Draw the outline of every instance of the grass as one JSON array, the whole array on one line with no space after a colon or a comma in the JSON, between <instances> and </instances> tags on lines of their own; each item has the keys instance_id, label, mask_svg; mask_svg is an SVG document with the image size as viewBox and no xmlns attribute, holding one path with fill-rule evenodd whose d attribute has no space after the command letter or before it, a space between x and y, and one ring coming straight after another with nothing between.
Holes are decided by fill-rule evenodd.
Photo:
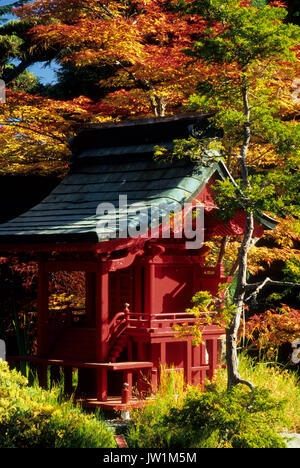
<instances>
[{"instance_id":1,"label":"grass","mask_svg":"<svg viewBox=\"0 0 300 468\"><path fill-rule=\"evenodd\" d=\"M251 381L257 388L252 392L246 387L241 385L229 394L226 390L226 370L222 369L219 371L214 384L207 386L207 390L204 394L201 389L184 385L183 376L177 373L163 372L161 384L153 403L142 409L134 411L132 415L132 423L127 434L127 439L130 447L153 448L219 448L223 447L244 448L261 448L284 447L285 443L278 433L285 432L300 432L300 393L299 382L296 375L274 364L263 363L256 363L244 354L240 358L240 370L242 377Z\"/></svg>"},{"instance_id":2,"label":"grass","mask_svg":"<svg viewBox=\"0 0 300 468\"><path fill-rule=\"evenodd\" d=\"M131 411L132 424L126 434L126 438L131 448L147 448L160 447L164 448L168 447L169 434L168 433L168 427L163 424L165 415L169 412L170 408L181 408L187 394L187 389L185 385L183 372L174 371L162 368L161 373L160 385L156 394L152 396L153 402L140 409Z\"/></svg>"},{"instance_id":3,"label":"grass","mask_svg":"<svg viewBox=\"0 0 300 468\"><path fill-rule=\"evenodd\" d=\"M286 369L281 365L275 362L263 362L265 361L256 362L245 354L242 354L240 358L239 369L243 378L252 382L256 387L269 390L273 398L277 400L285 400L285 416L286 420L278 424L278 430L300 433L300 389L299 374ZM219 390L225 390L227 383L226 370L222 369L217 374L216 385Z\"/></svg>"},{"instance_id":4,"label":"grass","mask_svg":"<svg viewBox=\"0 0 300 468\"><path fill-rule=\"evenodd\" d=\"M0 361L0 448L115 448L116 444L113 432L99 416L85 413L79 406L75 406L70 400L65 400L59 386L55 387L50 391L43 390L36 385L29 386L26 378L14 370L10 370L7 364Z\"/></svg>"},{"instance_id":5,"label":"grass","mask_svg":"<svg viewBox=\"0 0 300 468\"><path fill-rule=\"evenodd\" d=\"M207 386L207 391L203 393L200 388L185 385L183 373L163 368L160 385L157 393L153 397L153 402L144 408L132 412L132 422L125 436L130 448L200 448L237 447L263 448L284 446L284 441L276 434L284 432L300 432L300 387L297 375L274 363L256 362L243 354L240 358L240 372L243 378L251 381L258 389L251 393L247 386L239 386L230 395L226 391L226 370L220 369L213 384ZM59 384L50 391L44 391L35 384L29 386L26 379L17 372L9 370L8 364L0 362L0 447L61 448L112 448L116 446L113 432L98 414L87 414L69 400L65 400Z\"/></svg>"}]
</instances>

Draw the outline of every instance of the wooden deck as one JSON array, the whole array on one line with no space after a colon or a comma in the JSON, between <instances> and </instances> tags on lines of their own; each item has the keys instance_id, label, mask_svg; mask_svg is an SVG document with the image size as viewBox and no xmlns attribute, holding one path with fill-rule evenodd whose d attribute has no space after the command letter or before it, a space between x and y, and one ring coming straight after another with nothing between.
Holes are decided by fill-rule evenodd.
<instances>
[{"instance_id":1,"label":"wooden deck","mask_svg":"<svg viewBox=\"0 0 300 468\"><path fill-rule=\"evenodd\" d=\"M58 366L69 369L68 374L65 373L65 391L68 395L72 393L71 389L72 385L71 379L72 375L72 368L78 368L94 369L99 371L105 372L104 378L105 392L97 394L98 398L80 398L75 401L84 407L93 408L99 408L111 411L125 411L134 408L141 407L148 403L144 400L135 398L132 394L132 374L144 370L150 370L153 366L153 362L143 361L111 362L95 362L71 360L62 359L44 358L33 356L7 356L7 362L30 362L42 366L47 370L47 366ZM107 371L123 372L123 385L120 389L121 395L112 397L107 395ZM47 389L47 379L44 374L44 380L40 380L40 385Z\"/></svg>"},{"instance_id":2,"label":"wooden deck","mask_svg":"<svg viewBox=\"0 0 300 468\"><path fill-rule=\"evenodd\" d=\"M113 396L108 396L107 401L100 401L94 398L79 399L75 401L86 408L100 408L104 410L111 411L127 411L131 409L140 408L145 406L150 403L151 403L151 399L141 400L134 398L127 403L122 403L121 397Z\"/></svg>"},{"instance_id":3,"label":"wooden deck","mask_svg":"<svg viewBox=\"0 0 300 468\"><path fill-rule=\"evenodd\" d=\"M104 363L100 362L95 362L72 360L61 359L43 358L32 356L8 356L6 361L25 362L30 362L38 364L47 365L57 365L63 367L82 368L105 369L115 371L137 371L141 369L149 369L153 367L153 363L144 361L137 361L115 362L117 363L109 362Z\"/></svg>"}]
</instances>

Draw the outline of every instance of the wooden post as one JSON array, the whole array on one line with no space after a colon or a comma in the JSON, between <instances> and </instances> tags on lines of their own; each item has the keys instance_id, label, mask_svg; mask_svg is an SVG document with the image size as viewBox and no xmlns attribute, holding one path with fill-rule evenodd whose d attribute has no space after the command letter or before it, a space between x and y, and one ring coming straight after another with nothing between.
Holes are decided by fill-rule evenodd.
<instances>
[{"instance_id":1,"label":"wooden post","mask_svg":"<svg viewBox=\"0 0 300 468\"><path fill-rule=\"evenodd\" d=\"M52 389L52 386L59 383L61 375L60 371L60 367L55 365L54 366L50 366L50 386Z\"/></svg>"},{"instance_id":2,"label":"wooden post","mask_svg":"<svg viewBox=\"0 0 300 468\"><path fill-rule=\"evenodd\" d=\"M151 317L155 312L155 266L152 262L149 266L149 279L150 305L150 311Z\"/></svg>"},{"instance_id":3,"label":"wooden post","mask_svg":"<svg viewBox=\"0 0 300 468\"><path fill-rule=\"evenodd\" d=\"M143 289L144 291L142 280L143 279L142 272L142 266L139 264L135 266L134 271L134 298L135 296L134 303L134 309L133 311L140 316L143 314Z\"/></svg>"},{"instance_id":4,"label":"wooden post","mask_svg":"<svg viewBox=\"0 0 300 468\"><path fill-rule=\"evenodd\" d=\"M185 372L186 382L187 384L191 384L192 382L192 373L191 369L192 365L192 340L191 338L187 338L186 345L186 368Z\"/></svg>"},{"instance_id":5,"label":"wooden post","mask_svg":"<svg viewBox=\"0 0 300 468\"><path fill-rule=\"evenodd\" d=\"M153 368L151 370L151 382L152 390L155 394L158 388L158 384L160 365L160 347L159 343L151 343L150 360L153 364Z\"/></svg>"},{"instance_id":6,"label":"wooden post","mask_svg":"<svg viewBox=\"0 0 300 468\"><path fill-rule=\"evenodd\" d=\"M96 309L96 353L98 362L106 362L108 355L109 349L108 345L109 333L108 325L109 321L109 275L104 262L100 262L96 275L96 286L95 291L96 295L95 299ZM103 401L107 401L107 369L102 369L97 371L97 399Z\"/></svg>"},{"instance_id":7,"label":"wooden post","mask_svg":"<svg viewBox=\"0 0 300 468\"><path fill-rule=\"evenodd\" d=\"M88 271L85 270L85 291L86 295L85 297L86 319L86 326L92 328L96 328L96 273L85 267ZM95 369L78 368L78 379L77 394L81 396L86 396L90 397L95 396ZM65 382L68 386L69 377L68 374L65 374Z\"/></svg>"},{"instance_id":8,"label":"wooden post","mask_svg":"<svg viewBox=\"0 0 300 468\"><path fill-rule=\"evenodd\" d=\"M71 395L73 390L72 383L72 367L64 367L64 393L67 395Z\"/></svg>"},{"instance_id":9,"label":"wooden post","mask_svg":"<svg viewBox=\"0 0 300 468\"><path fill-rule=\"evenodd\" d=\"M116 284L116 288L115 292L116 296L115 298L116 304L116 313L121 312L123 309L124 304L121 304L121 291L120 276L120 272L118 269L115 274L116 276L116 280L115 278Z\"/></svg>"},{"instance_id":10,"label":"wooden post","mask_svg":"<svg viewBox=\"0 0 300 468\"><path fill-rule=\"evenodd\" d=\"M164 341L163 340L160 344L160 362L162 367L164 368L166 365L166 342Z\"/></svg>"},{"instance_id":11,"label":"wooden post","mask_svg":"<svg viewBox=\"0 0 300 468\"><path fill-rule=\"evenodd\" d=\"M192 365L195 367L199 367L201 364L201 359L200 352L201 348L199 347L202 345L192 346ZM201 375L200 371L193 371L192 374L192 384L195 385L195 386L200 384L201 382Z\"/></svg>"},{"instance_id":12,"label":"wooden post","mask_svg":"<svg viewBox=\"0 0 300 468\"><path fill-rule=\"evenodd\" d=\"M105 362L108 356L108 345L109 331L108 327L109 321L109 275L105 268L105 264L101 263L100 282L100 317L98 313L98 316L100 320L99 327L100 335L101 339L99 345L100 345L98 355L100 362Z\"/></svg>"},{"instance_id":13,"label":"wooden post","mask_svg":"<svg viewBox=\"0 0 300 468\"><path fill-rule=\"evenodd\" d=\"M49 342L48 331L49 324L48 323L49 314L48 310L49 284L49 279L48 272L46 271L44 262L40 261L38 268L38 310L37 333L37 353L38 357L47 357L48 347ZM42 388L47 388L47 365L39 365L38 369L38 373L39 383Z\"/></svg>"},{"instance_id":14,"label":"wooden post","mask_svg":"<svg viewBox=\"0 0 300 468\"><path fill-rule=\"evenodd\" d=\"M218 368L217 356L218 358L217 340L218 339L215 338L207 340L207 348L209 356L209 366L208 377L211 381L213 378L215 370Z\"/></svg>"},{"instance_id":15,"label":"wooden post","mask_svg":"<svg viewBox=\"0 0 300 468\"><path fill-rule=\"evenodd\" d=\"M97 380L97 399L100 401L107 401L107 387L108 383L107 378L107 369L96 370L97 374L96 373Z\"/></svg>"},{"instance_id":16,"label":"wooden post","mask_svg":"<svg viewBox=\"0 0 300 468\"><path fill-rule=\"evenodd\" d=\"M128 394L128 400L127 402L131 400L132 398L132 389L133 377L132 372L127 370L128 371L124 371L124 382L123 387L126 383L127 384Z\"/></svg>"},{"instance_id":17,"label":"wooden post","mask_svg":"<svg viewBox=\"0 0 300 468\"><path fill-rule=\"evenodd\" d=\"M206 345L206 342L204 342L200 344L200 365L203 366L207 365ZM206 370L202 370L201 373L201 378L200 382L203 390L205 389L206 378L207 376L207 372Z\"/></svg>"},{"instance_id":18,"label":"wooden post","mask_svg":"<svg viewBox=\"0 0 300 468\"><path fill-rule=\"evenodd\" d=\"M151 263L151 259L148 259L148 262L145 267L145 312L148 316L149 322L149 326L151 329L152 325L153 315L155 312L155 264Z\"/></svg>"}]
</instances>

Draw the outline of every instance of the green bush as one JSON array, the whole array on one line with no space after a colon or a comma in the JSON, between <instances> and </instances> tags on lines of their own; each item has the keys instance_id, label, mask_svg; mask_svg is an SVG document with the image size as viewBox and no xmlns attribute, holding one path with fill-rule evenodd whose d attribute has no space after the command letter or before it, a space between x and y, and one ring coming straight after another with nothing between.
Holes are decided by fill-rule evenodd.
<instances>
[{"instance_id":1,"label":"green bush","mask_svg":"<svg viewBox=\"0 0 300 468\"><path fill-rule=\"evenodd\" d=\"M49 392L42 390L35 386L28 386L26 378L16 371L10 371L7 363L0 362L0 448L111 448L116 447L113 431L101 419L83 412L80 408L75 406L69 401L62 401L59 388L54 389Z\"/></svg>"},{"instance_id":2,"label":"green bush","mask_svg":"<svg viewBox=\"0 0 300 468\"><path fill-rule=\"evenodd\" d=\"M289 424L286 413L289 403L288 399L290 383L286 396L283 392L278 396L274 397L272 392L266 388L259 387L251 391L246 386L238 386L230 392L226 391L220 381L215 385L208 385L204 393L199 388L189 387L177 400L170 398L170 392L165 399L159 392L157 399L145 408L134 411L132 419L132 424L127 435L128 442L131 447L154 448L286 448L285 440L278 434L285 424L287 428ZM275 387L276 385L277 373L273 373ZM272 381L267 383L272 385Z\"/></svg>"},{"instance_id":3,"label":"green bush","mask_svg":"<svg viewBox=\"0 0 300 468\"><path fill-rule=\"evenodd\" d=\"M230 392L218 392L214 386L209 386L204 394L194 390L189 391L182 408L171 408L169 415L165 415L164 422L174 432L176 444L183 442L184 447L208 447L215 443L217 447L250 448L284 448L286 445L281 437L276 434L275 429L276 423L283 414L284 402L278 402L272 398L267 390L261 389L248 390L243 387L236 387Z\"/></svg>"}]
</instances>

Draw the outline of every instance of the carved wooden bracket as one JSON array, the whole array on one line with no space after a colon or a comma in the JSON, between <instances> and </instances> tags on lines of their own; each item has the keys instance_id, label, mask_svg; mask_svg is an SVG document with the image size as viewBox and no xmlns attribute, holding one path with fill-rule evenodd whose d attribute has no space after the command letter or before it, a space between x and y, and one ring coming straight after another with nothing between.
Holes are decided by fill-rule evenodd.
<instances>
[{"instance_id":1,"label":"carved wooden bracket","mask_svg":"<svg viewBox=\"0 0 300 468\"><path fill-rule=\"evenodd\" d=\"M130 267L134 262L137 256L141 256L143 254L143 250L139 249L134 252L129 251L126 256L116 259L109 259L107 262L107 268L109 272L113 272L118 270L120 269L124 269Z\"/></svg>"}]
</instances>

